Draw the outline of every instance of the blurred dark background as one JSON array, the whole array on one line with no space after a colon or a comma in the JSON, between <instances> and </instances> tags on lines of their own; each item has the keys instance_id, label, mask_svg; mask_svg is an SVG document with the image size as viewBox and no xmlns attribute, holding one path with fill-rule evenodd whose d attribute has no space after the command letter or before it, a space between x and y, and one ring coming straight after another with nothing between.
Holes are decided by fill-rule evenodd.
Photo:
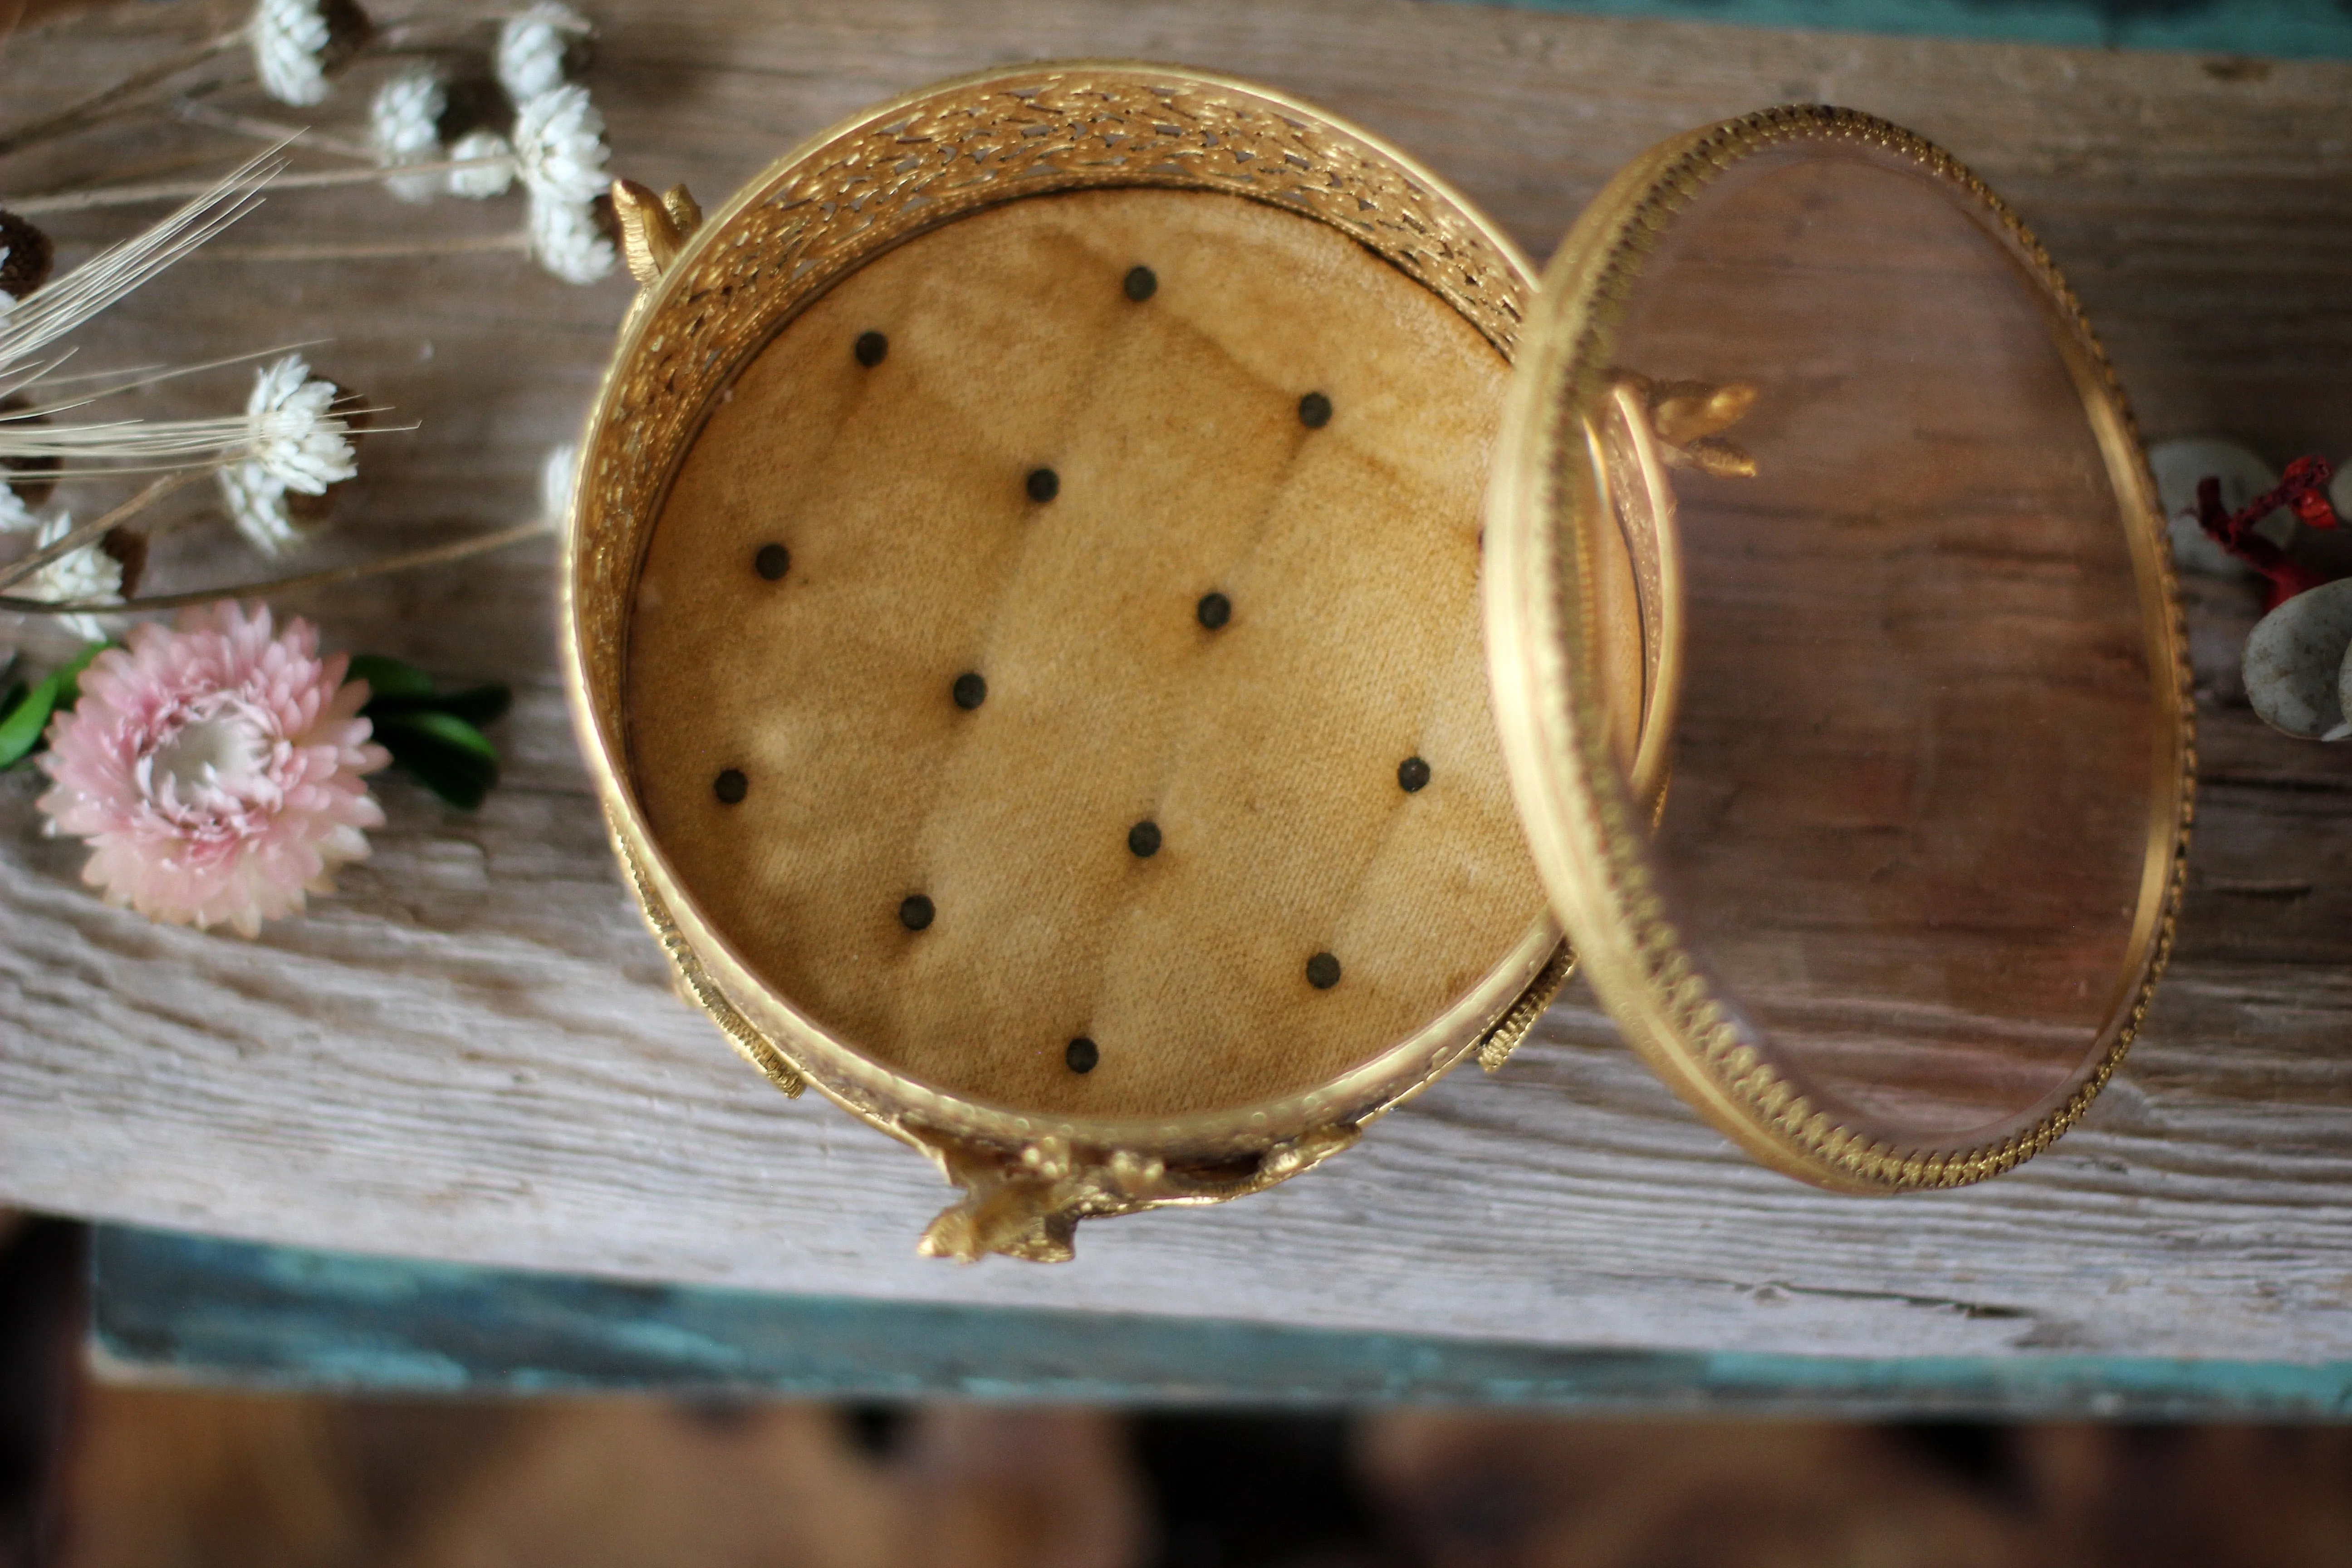
<instances>
[{"instance_id":1,"label":"blurred dark background","mask_svg":"<svg viewBox=\"0 0 2352 1568\"><path fill-rule=\"evenodd\" d=\"M914 1406L612 1397L488 1401L353 1398L106 1384L90 1376L83 1356L86 1234L77 1225L0 1214L0 1568L593 1568L603 1565L1036 1565L1046 1568L1974 1568L2352 1563L2352 1431L2328 1426L1886 1424L1607 1419L1389 1409L1356 1413L1115 1412L969 1405Z\"/></svg>"}]
</instances>

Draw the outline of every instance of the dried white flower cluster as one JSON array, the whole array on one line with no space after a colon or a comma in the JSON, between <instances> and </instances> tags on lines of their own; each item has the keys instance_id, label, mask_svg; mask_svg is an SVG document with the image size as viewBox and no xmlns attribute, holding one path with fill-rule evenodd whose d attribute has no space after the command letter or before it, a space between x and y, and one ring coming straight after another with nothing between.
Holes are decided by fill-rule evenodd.
<instances>
[{"instance_id":1,"label":"dried white flower cluster","mask_svg":"<svg viewBox=\"0 0 2352 1568\"><path fill-rule=\"evenodd\" d=\"M259 0L247 33L264 89L279 101L299 106L316 105L330 96L330 76L355 54L372 31L372 26L354 0Z\"/></svg>"},{"instance_id":2,"label":"dried white flower cluster","mask_svg":"<svg viewBox=\"0 0 2352 1568\"><path fill-rule=\"evenodd\" d=\"M447 94L438 73L428 65L412 65L383 82L371 105L369 142L379 164L387 168L436 161L440 154L439 122L447 107ZM384 185L397 198L415 205L430 201L442 181L435 174L406 174L387 179Z\"/></svg>"},{"instance_id":3,"label":"dried white flower cluster","mask_svg":"<svg viewBox=\"0 0 2352 1568\"><path fill-rule=\"evenodd\" d=\"M0 209L0 384L13 395L0 420L0 592L26 614L95 641L145 602L133 598L145 553L145 533L121 521L202 474L215 478L230 521L257 551L282 554L327 516L324 497L357 474L352 411L343 394L297 354L279 354L258 372L242 414L194 418L59 418L57 414L133 391L182 371L134 372L59 405L16 396L53 370L61 339L249 211L283 164L284 138L299 132L223 112L217 124L271 135L279 143L199 193L170 216L49 282L54 248L37 226ZM566 79L583 57L590 24L559 0L541 0L505 20L490 66L514 112L510 135L478 122L496 113L472 91L473 77L450 78L425 58L388 59L369 101L364 148L321 137L320 147L361 157L360 167L320 183L380 181L404 202L424 203L443 192L484 199L523 185L530 218L520 239L547 269L578 283L609 275L619 260L603 204L609 179L604 121L584 88ZM310 106L329 98L336 75L377 36L356 0L256 0L245 34L262 88L282 102ZM46 500L58 469L73 478L103 470L168 475L110 512L104 539L76 536L70 510ZM568 447L550 455L541 475L541 504L551 518L565 510L574 458ZM116 614L66 606L120 606ZM26 601L56 607L53 618Z\"/></svg>"},{"instance_id":4,"label":"dried white flower cluster","mask_svg":"<svg viewBox=\"0 0 2352 1568\"><path fill-rule=\"evenodd\" d=\"M95 542L77 549L42 567L16 589L25 596L52 604L99 602L121 603L122 584L122 564ZM68 631L86 641L102 641L110 633L97 614L84 613L58 616L59 622ZM36 548L45 548L62 541L74 526L69 513L60 510L40 524L35 542Z\"/></svg>"},{"instance_id":5,"label":"dried white flower cluster","mask_svg":"<svg viewBox=\"0 0 2352 1568\"><path fill-rule=\"evenodd\" d=\"M617 262L616 251L598 223L593 204L609 184L604 120L583 87L567 83L541 93L520 105L515 132L518 170L529 198L529 231L534 254L546 268L570 282L587 283L607 275Z\"/></svg>"},{"instance_id":6,"label":"dried white flower cluster","mask_svg":"<svg viewBox=\"0 0 2352 1568\"><path fill-rule=\"evenodd\" d=\"M540 0L502 26L494 65L499 83L518 105L564 84L572 58L589 38L593 28L583 16L558 0Z\"/></svg>"},{"instance_id":7,"label":"dried white flower cluster","mask_svg":"<svg viewBox=\"0 0 2352 1568\"><path fill-rule=\"evenodd\" d=\"M512 147L529 203L528 236L532 253L546 269L572 283L593 282L611 273L618 255L593 206L609 184L604 120L583 87L565 81L566 68L592 30L583 16L556 0L540 0L502 27L495 61L499 82L518 108Z\"/></svg>"},{"instance_id":8,"label":"dried white flower cluster","mask_svg":"<svg viewBox=\"0 0 2352 1568\"><path fill-rule=\"evenodd\" d=\"M322 496L332 484L355 477L357 468L349 423L331 411L339 393L332 383L313 377L299 354L289 354L261 370L247 404L245 456L221 468L218 482L236 527L258 549L273 557L299 540L300 531L288 495Z\"/></svg>"},{"instance_id":9,"label":"dried white flower cluster","mask_svg":"<svg viewBox=\"0 0 2352 1568\"><path fill-rule=\"evenodd\" d=\"M505 136L487 129L477 129L463 135L448 149L451 161L472 165L450 170L446 177L446 188L453 195L481 201L501 195L510 188L514 178L514 147Z\"/></svg>"},{"instance_id":10,"label":"dried white flower cluster","mask_svg":"<svg viewBox=\"0 0 2352 1568\"><path fill-rule=\"evenodd\" d=\"M619 258L607 223L595 206L609 181L604 121L583 87L566 80L593 30L585 17L561 0L536 0L501 25L492 63L497 81L516 111L510 138L485 126L465 131L446 151L446 161L459 165L436 174L393 174L384 184L401 200L420 204L440 191L476 201L502 196L520 177L530 203L525 242L541 267L570 282L589 283L611 274ZM353 0L259 0L248 30L263 80L271 94L291 103L314 104L327 97L330 75L369 30ZM447 84L436 67L419 62L383 81L370 106L369 146L378 164L389 170L443 162L442 124L451 106Z\"/></svg>"}]
</instances>

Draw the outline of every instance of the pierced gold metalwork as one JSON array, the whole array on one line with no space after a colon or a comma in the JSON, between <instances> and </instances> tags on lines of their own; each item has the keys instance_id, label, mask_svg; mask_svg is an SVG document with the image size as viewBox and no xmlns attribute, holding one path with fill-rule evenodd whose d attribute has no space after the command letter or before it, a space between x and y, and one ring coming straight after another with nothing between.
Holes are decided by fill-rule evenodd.
<instances>
[{"instance_id":1,"label":"pierced gold metalwork","mask_svg":"<svg viewBox=\"0 0 2352 1568\"><path fill-rule=\"evenodd\" d=\"M1329 1083L1256 1107L1167 1121L1102 1121L1023 1114L936 1090L872 1061L763 984L704 920L652 840L628 779L620 704L629 611L643 555L670 482L718 390L799 310L853 269L913 236L1001 202L1076 189L1146 186L1218 192L1299 212L1346 232L1444 300L1507 357L1514 350L1534 270L1512 243L1431 174L1376 139L1279 94L1223 79L1131 64L1067 64L999 70L932 88L873 110L803 144L698 226L682 191L657 202L647 186L617 182L614 195L633 270L643 283L590 420L567 531L563 574L567 683L585 752L634 891L690 1000L711 1015L740 1051L789 1093L803 1082L929 1156L969 1196L935 1221L921 1245L928 1254L969 1259L994 1251L1034 1259L1066 1258L1078 1218L1238 1197L1289 1177L1353 1142L1360 1127L1475 1051L1508 1053L1565 978L1569 962L1554 923L1541 920L1494 971L1431 1025Z\"/></svg>"}]
</instances>

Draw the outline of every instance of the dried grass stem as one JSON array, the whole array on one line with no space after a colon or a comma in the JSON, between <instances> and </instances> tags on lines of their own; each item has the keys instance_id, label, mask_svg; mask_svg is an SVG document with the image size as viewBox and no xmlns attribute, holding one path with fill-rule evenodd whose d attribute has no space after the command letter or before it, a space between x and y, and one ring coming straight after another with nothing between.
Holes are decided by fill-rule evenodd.
<instances>
[{"instance_id":1,"label":"dried grass stem","mask_svg":"<svg viewBox=\"0 0 2352 1568\"><path fill-rule=\"evenodd\" d=\"M219 110L191 97L183 97L171 104L172 114L188 123L284 146L293 145L373 163L376 153L365 145L313 128Z\"/></svg>"},{"instance_id":2,"label":"dried grass stem","mask_svg":"<svg viewBox=\"0 0 2352 1568\"><path fill-rule=\"evenodd\" d=\"M241 26L159 61L47 117L0 135L0 156L72 132L104 117L125 100L171 79L245 41L246 30Z\"/></svg>"},{"instance_id":3,"label":"dried grass stem","mask_svg":"<svg viewBox=\"0 0 2352 1568\"><path fill-rule=\"evenodd\" d=\"M239 262L307 262L352 259L404 258L530 250L530 235L517 231L502 234L341 245L228 247L213 247L196 253L198 258Z\"/></svg>"},{"instance_id":4,"label":"dried grass stem","mask_svg":"<svg viewBox=\"0 0 2352 1568\"><path fill-rule=\"evenodd\" d=\"M9 211L28 216L175 200L201 195L215 188L211 184L182 181L46 193L8 202ZM271 189L316 188L377 184L389 177L443 174L497 165L513 166L512 156L499 156L404 164L390 168L376 167L279 174L267 183Z\"/></svg>"},{"instance_id":5,"label":"dried grass stem","mask_svg":"<svg viewBox=\"0 0 2352 1568\"><path fill-rule=\"evenodd\" d=\"M460 561L555 532L557 524L548 520L539 520L474 538L356 564L280 578L166 595L150 595L110 603L53 603L0 595L0 611L31 615L132 613L194 606L226 598L257 599L304 589L334 585L404 571ZM83 530L56 547L61 551ZM2 588L16 579L0 579Z\"/></svg>"}]
</instances>

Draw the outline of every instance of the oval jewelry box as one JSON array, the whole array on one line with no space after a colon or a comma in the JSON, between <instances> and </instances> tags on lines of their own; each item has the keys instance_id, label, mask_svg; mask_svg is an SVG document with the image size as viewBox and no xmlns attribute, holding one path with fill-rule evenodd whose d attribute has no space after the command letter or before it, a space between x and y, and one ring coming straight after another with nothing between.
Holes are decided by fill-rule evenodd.
<instances>
[{"instance_id":1,"label":"oval jewelry box","mask_svg":"<svg viewBox=\"0 0 2352 1568\"><path fill-rule=\"evenodd\" d=\"M2121 394L2069 290L2024 226L1964 167L1901 129L1843 110L1780 109L1688 133L1629 165L1578 222L1540 279L1501 230L1403 153L1271 89L1171 68L1085 63L1013 67L883 104L793 152L705 219L683 190L614 189L638 295L584 434L562 567L568 689L623 868L687 994L786 1093L808 1085L929 1155L966 1194L924 1234L929 1254L1067 1258L1077 1219L1241 1196L1307 1169L1466 1056L1497 1067L1579 964L1627 1038L1679 1093L1765 1163L1858 1194L1969 1183L2027 1159L2079 1118L2131 1040L2166 954L2182 882L2193 761L2183 637L2159 514Z\"/></svg>"}]
</instances>

